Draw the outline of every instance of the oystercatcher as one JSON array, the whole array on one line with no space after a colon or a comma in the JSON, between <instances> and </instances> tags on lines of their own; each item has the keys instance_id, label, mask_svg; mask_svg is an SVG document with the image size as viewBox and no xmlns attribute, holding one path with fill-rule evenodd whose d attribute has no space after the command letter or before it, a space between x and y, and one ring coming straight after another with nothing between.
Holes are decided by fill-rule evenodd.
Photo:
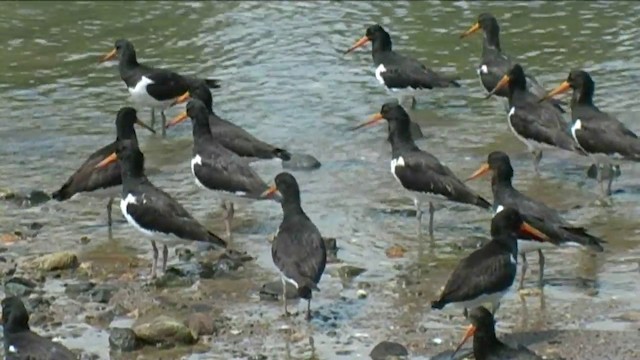
<instances>
[{"instance_id":1,"label":"oystercatcher","mask_svg":"<svg viewBox=\"0 0 640 360\"><path fill-rule=\"evenodd\" d=\"M565 221L556 210L530 198L520 192L511 185L514 174L508 155L500 151L495 151L488 155L487 163L483 164L469 179L470 180L478 178L487 173L492 172L491 182L494 201L493 206L495 210L501 207L510 207L518 210L525 222L529 223L548 237L550 241L542 242L528 237L524 233L518 240L518 249L523 262L519 287L522 288L528 265L526 257L526 252L538 251L539 261L539 286L542 290L545 259L541 249L557 246L583 246L598 252L603 252L602 244L604 240L589 234L584 228L574 226Z\"/></svg>"},{"instance_id":2,"label":"oystercatcher","mask_svg":"<svg viewBox=\"0 0 640 360\"><path fill-rule=\"evenodd\" d=\"M542 148L550 146L584 154L568 132L569 126L565 121L560 111L547 101L540 102L539 98L526 89L526 80L523 68L516 63L487 96L487 98L501 89L508 87L509 91L508 97L510 109L507 118L509 126L518 139L526 145L534 157L534 171L539 174L539 163L542 157Z\"/></svg>"},{"instance_id":3,"label":"oystercatcher","mask_svg":"<svg viewBox=\"0 0 640 360\"><path fill-rule=\"evenodd\" d=\"M272 244L272 260L281 272L283 291L283 305L285 317L287 313L286 281L292 284L297 288L299 297L308 300L306 319L311 320L310 304L312 296L312 291L320 291L318 284L324 271L326 263L326 251L325 244L319 231L303 210L301 205L300 190L296 180L290 173L282 172L275 177L275 184L263 193L263 197L271 197L277 190L282 196L282 202L283 218L276 236Z\"/></svg>"},{"instance_id":4,"label":"oystercatcher","mask_svg":"<svg viewBox=\"0 0 640 360\"><path fill-rule=\"evenodd\" d=\"M128 223L144 234L152 237L153 259L151 278L156 278L158 251L154 235L158 234L173 235L181 239L211 243L226 248L226 242L218 236L208 230L196 220L175 200L167 193L153 185L144 174L144 156L138 147L137 142L129 139L120 139L117 146L116 153L111 154L96 166L103 167L117 160L120 164L123 188L120 206L122 212ZM168 253L167 245L163 243L163 255L162 270L166 269Z\"/></svg>"},{"instance_id":5,"label":"oystercatcher","mask_svg":"<svg viewBox=\"0 0 640 360\"><path fill-rule=\"evenodd\" d=\"M403 107L397 103L389 102L382 106L380 113L376 114L368 121L353 128L353 130L378 122L383 119L387 120L389 133L388 139L392 149L391 172L394 177L406 190L410 191L416 208L418 224L418 232L420 236L422 214L421 203L425 201L429 202L429 234L433 237L433 220L435 209L433 202L440 196L452 201L478 206L482 208L488 209L492 206L488 201L478 195L461 181L455 175L449 168L445 166L433 155L418 148L412 139L409 127L410 119Z\"/></svg>"},{"instance_id":6,"label":"oystercatcher","mask_svg":"<svg viewBox=\"0 0 640 360\"><path fill-rule=\"evenodd\" d=\"M630 130L621 122L613 116L600 110L593 102L593 97L595 89L595 84L590 75L582 70L572 70L564 82L548 94L547 98L573 89L571 104L572 118L571 133L580 148L590 155L596 163L598 181L603 194L610 194L612 177L609 178L609 182L606 191L603 185L602 169L600 165L609 164L610 160L609 156L618 156L629 160L640 161L640 140L636 134Z\"/></svg>"},{"instance_id":7,"label":"oystercatcher","mask_svg":"<svg viewBox=\"0 0 640 360\"><path fill-rule=\"evenodd\" d=\"M210 190L222 192L223 198L222 208L225 213L225 225L228 237L231 237L231 223L234 213L234 207L233 198L240 198L259 199L261 194L269 187L252 168L249 164L236 154L222 145L219 141L219 137L212 135L209 123L209 113L204 103L197 99L192 99L187 103L186 114L192 119L193 129L193 156L191 160L191 168L197 185ZM226 195L232 195L228 200Z\"/></svg>"},{"instance_id":8,"label":"oystercatcher","mask_svg":"<svg viewBox=\"0 0 640 360\"><path fill-rule=\"evenodd\" d=\"M392 44L390 34L381 26L377 24L368 27L364 36L345 52L346 54L364 45L369 42L372 42L372 55L374 64L376 68L375 73L376 79L389 90L395 90L411 88L414 89L432 89L438 87L460 87L454 76L440 74L422 64L418 60L398 54L392 50Z\"/></svg>"},{"instance_id":9,"label":"oystercatcher","mask_svg":"<svg viewBox=\"0 0 640 360\"><path fill-rule=\"evenodd\" d=\"M63 345L52 341L31 331L29 325L29 315L22 301L17 297L8 297L3 299L1 303L2 309L2 317L4 340L4 359L9 360L75 360L79 357Z\"/></svg>"},{"instance_id":10,"label":"oystercatcher","mask_svg":"<svg viewBox=\"0 0 640 360\"><path fill-rule=\"evenodd\" d=\"M497 19L491 13L481 13L478 17L477 22L461 35L460 38L464 38L482 29L484 36L482 48L481 62L477 69L477 73L482 84L487 92L491 92L496 86L501 79L513 66L513 60L505 53L501 49L499 36L500 30ZM546 92L542 85L530 74L525 74L527 87L528 91L540 98L544 96ZM495 92L495 96L508 97L509 89L506 87ZM564 112L559 102L553 102L560 111Z\"/></svg>"},{"instance_id":11,"label":"oystercatcher","mask_svg":"<svg viewBox=\"0 0 640 360\"><path fill-rule=\"evenodd\" d=\"M184 102L191 98L197 99L204 103L208 112L208 119L210 130L212 135L221 145L242 157L253 157L263 159L279 158L287 162L291 157L290 153L285 150L266 143L256 138L239 126L219 117L212 109L212 97L209 89L204 82L198 82L197 86L193 88L176 100L176 104ZM167 127L173 126L187 119L187 114L183 113L168 123Z\"/></svg>"},{"instance_id":12,"label":"oystercatcher","mask_svg":"<svg viewBox=\"0 0 640 360\"><path fill-rule=\"evenodd\" d=\"M499 307L501 298L506 294L515 280L518 249L517 234L524 232L542 241L548 241L546 235L524 221L519 212L512 208L499 208L499 212L494 216L491 222L491 236L492 240L460 261L449 278L439 298L430 304L433 309L442 309L448 304L453 303L464 308L465 318L467 314L467 309L491 302L494 315Z\"/></svg>"},{"instance_id":13,"label":"oystercatcher","mask_svg":"<svg viewBox=\"0 0 640 360\"><path fill-rule=\"evenodd\" d=\"M530 350L519 343L517 348L513 348L503 343L497 339L495 331L495 322L493 314L484 307L480 306L475 308L470 312L469 317L471 324L467 329L462 340L450 358L453 359L460 349L469 338L473 336L473 351L475 360L541 360L542 358L538 356Z\"/></svg>"},{"instance_id":14,"label":"oystercatcher","mask_svg":"<svg viewBox=\"0 0 640 360\"><path fill-rule=\"evenodd\" d=\"M107 204L107 220L110 234L111 234L112 218L112 206L117 190L115 187L122 184L119 164L115 163L103 168L96 168L96 165L107 156L116 150L117 140L120 137L128 138L137 141L134 124L137 124L155 133L153 129L138 119L136 110L130 107L123 107L118 112L116 120L117 137L115 141L97 150L88 157L85 161L68 179L58 190L52 193L52 198L61 201L69 199L77 193L86 192L93 192L102 189L107 189L109 200Z\"/></svg>"},{"instance_id":15,"label":"oystercatcher","mask_svg":"<svg viewBox=\"0 0 640 360\"><path fill-rule=\"evenodd\" d=\"M166 136L166 118L164 112L178 97L188 91L189 87L202 80L211 88L220 88L218 79L207 79L201 80L193 77L183 76L169 70L149 67L145 65L138 63L135 49L132 43L125 39L120 39L115 42L114 49L99 60L103 62L118 58L120 76L127 86L133 102L140 106L152 107L152 118L151 126L155 126L155 115L153 109L160 109L162 120L162 135Z\"/></svg>"}]
</instances>

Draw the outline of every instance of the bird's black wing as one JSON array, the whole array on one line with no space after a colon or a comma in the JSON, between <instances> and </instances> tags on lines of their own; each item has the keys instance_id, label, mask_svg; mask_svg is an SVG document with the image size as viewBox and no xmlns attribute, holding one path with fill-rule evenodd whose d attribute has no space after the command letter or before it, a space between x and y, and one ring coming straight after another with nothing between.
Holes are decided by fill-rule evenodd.
<instances>
[{"instance_id":1,"label":"bird's black wing","mask_svg":"<svg viewBox=\"0 0 640 360\"><path fill-rule=\"evenodd\" d=\"M621 122L610 114L591 109L579 109L572 117L581 121L580 129L575 129L575 136L580 145L588 152L593 153L619 154L625 157L635 160L640 160L640 140L634 132L629 129Z\"/></svg>"},{"instance_id":2,"label":"bird's black wing","mask_svg":"<svg viewBox=\"0 0 640 360\"><path fill-rule=\"evenodd\" d=\"M278 148L258 139L241 127L223 119L217 118L210 126L213 137L217 139L223 146L240 156L247 157L254 157L268 159L278 157L286 161L290 160L290 155L286 150Z\"/></svg>"},{"instance_id":3,"label":"bird's black wing","mask_svg":"<svg viewBox=\"0 0 640 360\"><path fill-rule=\"evenodd\" d=\"M182 95L189 90L189 84L187 80L179 74L169 70L163 69L156 69L140 65L144 75L144 76L151 80L153 83L147 85L146 89L149 95L160 101L164 101L174 99Z\"/></svg>"},{"instance_id":4,"label":"bird's black wing","mask_svg":"<svg viewBox=\"0 0 640 360\"><path fill-rule=\"evenodd\" d=\"M6 360L75 360L79 358L63 345L52 341L36 334L30 331L10 335L8 339L5 337L5 342L9 342L5 356ZM12 348L16 352L11 352Z\"/></svg>"},{"instance_id":5,"label":"bird's black wing","mask_svg":"<svg viewBox=\"0 0 640 360\"><path fill-rule=\"evenodd\" d=\"M452 86L457 87L461 86L455 81L455 77L441 74L433 70L428 68L418 61L395 53L393 57L394 62L383 63L386 70L379 74L383 78L385 85L389 88L404 88L408 87L416 89L431 89L435 87L447 87Z\"/></svg>"}]
</instances>

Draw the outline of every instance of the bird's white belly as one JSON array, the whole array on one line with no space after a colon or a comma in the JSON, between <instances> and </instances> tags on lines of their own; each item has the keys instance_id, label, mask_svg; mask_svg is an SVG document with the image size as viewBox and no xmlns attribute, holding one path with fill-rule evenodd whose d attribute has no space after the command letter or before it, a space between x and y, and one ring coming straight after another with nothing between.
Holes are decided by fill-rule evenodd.
<instances>
[{"instance_id":1,"label":"bird's white belly","mask_svg":"<svg viewBox=\"0 0 640 360\"><path fill-rule=\"evenodd\" d=\"M142 76L141 80L133 88L129 86L128 90L131 96L132 101L137 104L142 106L146 106L163 110L169 107L173 103L174 99L171 99L163 101L159 101L150 96L147 91L147 86L154 83L152 80L144 76Z\"/></svg>"},{"instance_id":2,"label":"bird's white belly","mask_svg":"<svg viewBox=\"0 0 640 360\"><path fill-rule=\"evenodd\" d=\"M543 249L547 249L555 247L554 243L529 240L517 239L518 249L518 254L522 254Z\"/></svg>"},{"instance_id":3,"label":"bird's white belly","mask_svg":"<svg viewBox=\"0 0 640 360\"><path fill-rule=\"evenodd\" d=\"M474 299L466 301L453 303L456 307L471 309L484 304L490 303L494 306L499 303L502 298L508 291L508 288L507 290L492 294L483 294L479 296Z\"/></svg>"},{"instance_id":4,"label":"bird's white belly","mask_svg":"<svg viewBox=\"0 0 640 360\"><path fill-rule=\"evenodd\" d=\"M192 173L194 177L194 180L197 186L204 189L208 188L202 184L199 180L195 173L195 165L202 165L202 158L197 154L192 158L191 163L191 167Z\"/></svg>"},{"instance_id":5,"label":"bird's white belly","mask_svg":"<svg viewBox=\"0 0 640 360\"><path fill-rule=\"evenodd\" d=\"M127 194L125 198L120 201L120 207L123 215L129 224L133 226L139 231L145 234L145 235L152 236L153 232L144 228L137 223L133 218L127 211L127 206L132 203L134 204L138 203L136 197L131 194Z\"/></svg>"}]
</instances>

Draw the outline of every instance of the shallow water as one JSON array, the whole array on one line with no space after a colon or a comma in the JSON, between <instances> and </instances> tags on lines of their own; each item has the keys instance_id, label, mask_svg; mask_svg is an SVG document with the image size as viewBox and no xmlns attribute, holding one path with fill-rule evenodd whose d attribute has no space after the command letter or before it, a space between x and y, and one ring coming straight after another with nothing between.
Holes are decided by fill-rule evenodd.
<instances>
[{"instance_id":1,"label":"shallow water","mask_svg":"<svg viewBox=\"0 0 640 360\"><path fill-rule=\"evenodd\" d=\"M368 269L358 279L372 284L367 300L355 300L355 284L342 284L335 276L325 275L313 307L321 313L338 313L337 331L361 339L343 344L328 336L326 326L315 323L316 351L321 359L365 358L373 344L386 338L402 342L421 326L457 332L462 324L457 309L431 313L427 306L462 253L453 244L470 236L487 237L490 215L475 208L450 204L436 213L434 245L415 238L415 219L391 210L410 209L412 203L389 173L385 126L350 133L346 129L375 112L392 96L376 84L369 47L345 56L341 53L363 34L368 25L379 22L391 33L395 50L417 57L432 67L460 74L463 88L417 92L418 106L411 114L427 136L417 144L435 155L461 177L471 174L493 149L509 152L516 171L515 187L564 211L567 218L609 241L606 252L595 257L571 248L547 251L546 311L521 313L516 294L507 295L500 311L518 315L498 324L507 331L554 329L629 330L630 324L614 319L617 313L640 309L638 303L640 247L637 227L640 165L622 164L622 176L614 184L613 207L603 207L595 204L595 182L583 177L588 160L560 151L545 151L539 178L533 174L529 153L507 128L502 102L486 99L474 72L480 55L481 34L461 41L457 37L484 11L491 11L501 23L501 46L550 89L565 79L570 68L586 68L597 82L596 101L600 108L615 114L633 130L640 131L637 81L640 76L640 4L633 2L527 2L483 4L468 2L241 2L39 3L35 2L5 3L0 18L0 40L3 45L0 113L5 117L0 123L0 188L54 191L94 149L113 140L115 114L120 106L131 105L115 64L97 64L98 57L111 49L115 38L126 37L135 44L140 62L222 79L223 89L213 91L215 111L266 141L316 156L324 165L317 171L295 173L303 193L303 207L326 236L337 237L342 261ZM73 249L82 235L93 239L84 251L88 253L108 241L103 198L81 195L69 201L26 208L0 203L0 228L4 233L36 221L46 225L35 240L11 247L17 254ZM189 171L191 128L186 124L170 130L166 139L137 130L155 184L171 193L211 228L222 232L217 196L197 189ZM236 244L258 257L254 271L263 274L246 289L247 302L223 310L239 317L259 308L276 318L281 307L252 301L261 281L277 277L266 238L277 229L282 213L276 203L258 202L237 208ZM150 246L130 227L119 221L114 227L114 238L130 254L150 255ZM285 342L277 332L262 339L243 339L248 352L283 354ZM570 308L612 301L617 305L606 312L577 321L558 316ZM106 337L90 333L79 346L105 355ZM276 160L254 164L266 181L282 170ZM404 260L387 259L384 250L395 243L409 249ZM208 354L192 355L191 359L230 358L223 346ZM536 284L536 256L530 256L529 286ZM490 198L489 181L477 181L471 185ZM150 112L145 109L139 116L148 122ZM182 110L177 108L167 111L169 118ZM352 352L341 356L335 351L347 349ZM444 314L457 315L452 322Z\"/></svg>"}]
</instances>

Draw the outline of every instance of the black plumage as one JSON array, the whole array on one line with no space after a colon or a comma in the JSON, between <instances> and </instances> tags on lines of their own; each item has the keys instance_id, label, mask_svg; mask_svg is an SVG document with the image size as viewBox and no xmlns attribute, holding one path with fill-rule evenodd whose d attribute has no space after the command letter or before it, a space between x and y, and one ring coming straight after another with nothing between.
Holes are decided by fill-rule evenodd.
<instances>
[{"instance_id":1,"label":"black plumage","mask_svg":"<svg viewBox=\"0 0 640 360\"><path fill-rule=\"evenodd\" d=\"M389 133L388 139L392 148L391 172L395 179L407 190L411 191L416 207L418 223L418 229L420 233L422 212L420 205L424 197L428 199L430 216L429 225L429 233L433 237L433 215L435 211L432 201L432 196L441 196L448 200L480 207L486 209L490 208L491 204L468 187L447 167L441 163L435 156L417 147L410 134L410 119L403 107L398 104L390 102L383 105L379 114L374 115L373 119L355 128L377 122L383 119L387 120Z\"/></svg>"},{"instance_id":2,"label":"black plumage","mask_svg":"<svg viewBox=\"0 0 640 360\"><path fill-rule=\"evenodd\" d=\"M102 189L111 188L122 184L120 165L116 162L101 168L95 166L106 157L116 151L118 138L123 137L138 141L134 127L136 123L154 132L152 128L140 121L137 117L136 110L130 107L123 107L118 112L115 123L116 123L117 135L116 140L92 153L85 161L67 180L60 188L52 193L52 198L61 201L68 200L77 193L86 192L90 192ZM109 228L111 231L112 219L111 209L114 197L110 194L107 206L107 216Z\"/></svg>"},{"instance_id":3,"label":"black plumage","mask_svg":"<svg viewBox=\"0 0 640 360\"><path fill-rule=\"evenodd\" d=\"M4 351L6 360L75 360L79 357L63 345L52 341L37 334L31 331L29 325L29 315L21 299L17 297L8 297L2 300L2 317L4 341Z\"/></svg>"},{"instance_id":4,"label":"black plumage","mask_svg":"<svg viewBox=\"0 0 640 360\"><path fill-rule=\"evenodd\" d=\"M561 112L547 100L542 100L527 90L524 70L519 64L515 64L492 91L488 96L507 86L509 90L508 97L509 101L508 124L515 136L525 144L534 157L534 168L537 174L539 171L538 165L542 157L542 148L547 147L555 147L581 154L585 154L578 146L569 133L569 125L564 119Z\"/></svg>"},{"instance_id":5,"label":"black plumage","mask_svg":"<svg viewBox=\"0 0 640 360\"><path fill-rule=\"evenodd\" d=\"M285 280L291 283L297 288L299 297L308 300L307 313L307 319L311 319L310 304L312 296L312 291L320 291L318 286L326 265L326 251L325 244L319 231L303 210L301 204L300 191L297 181L291 174L284 172L275 176L275 185L266 193L272 193L277 190L282 196L282 202L283 218L275 238L272 244L272 260L282 274L284 311L287 314L287 302Z\"/></svg>"},{"instance_id":6,"label":"black plumage","mask_svg":"<svg viewBox=\"0 0 640 360\"><path fill-rule=\"evenodd\" d=\"M523 261L519 287L522 288L527 268L526 252L538 250L540 268L539 275L539 285L542 289L543 283L544 266L545 260L541 249L545 244L558 246L575 245L584 246L594 251L602 252L604 240L589 234L585 228L572 225L562 218L558 211L538 201L534 200L523 194L513 187L512 182L514 172L507 154L498 150L488 155L487 163L483 165L472 175L471 180L492 171L491 183L494 200L493 208L508 207L518 210L524 220L543 233L550 239L546 242L540 242L524 234L519 235L519 251Z\"/></svg>"},{"instance_id":7,"label":"black plumage","mask_svg":"<svg viewBox=\"0 0 640 360\"><path fill-rule=\"evenodd\" d=\"M389 33L381 26L377 24L368 27L364 36L349 49L347 53L352 51L364 45L368 42L372 42L372 55L374 64L376 68L376 77L380 83L384 85L389 89L403 89L407 88L420 89L431 89L439 87L461 87L454 76L441 74L427 67L417 60L397 53L392 50L392 42Z\"/></svg>"}]
</instances>

